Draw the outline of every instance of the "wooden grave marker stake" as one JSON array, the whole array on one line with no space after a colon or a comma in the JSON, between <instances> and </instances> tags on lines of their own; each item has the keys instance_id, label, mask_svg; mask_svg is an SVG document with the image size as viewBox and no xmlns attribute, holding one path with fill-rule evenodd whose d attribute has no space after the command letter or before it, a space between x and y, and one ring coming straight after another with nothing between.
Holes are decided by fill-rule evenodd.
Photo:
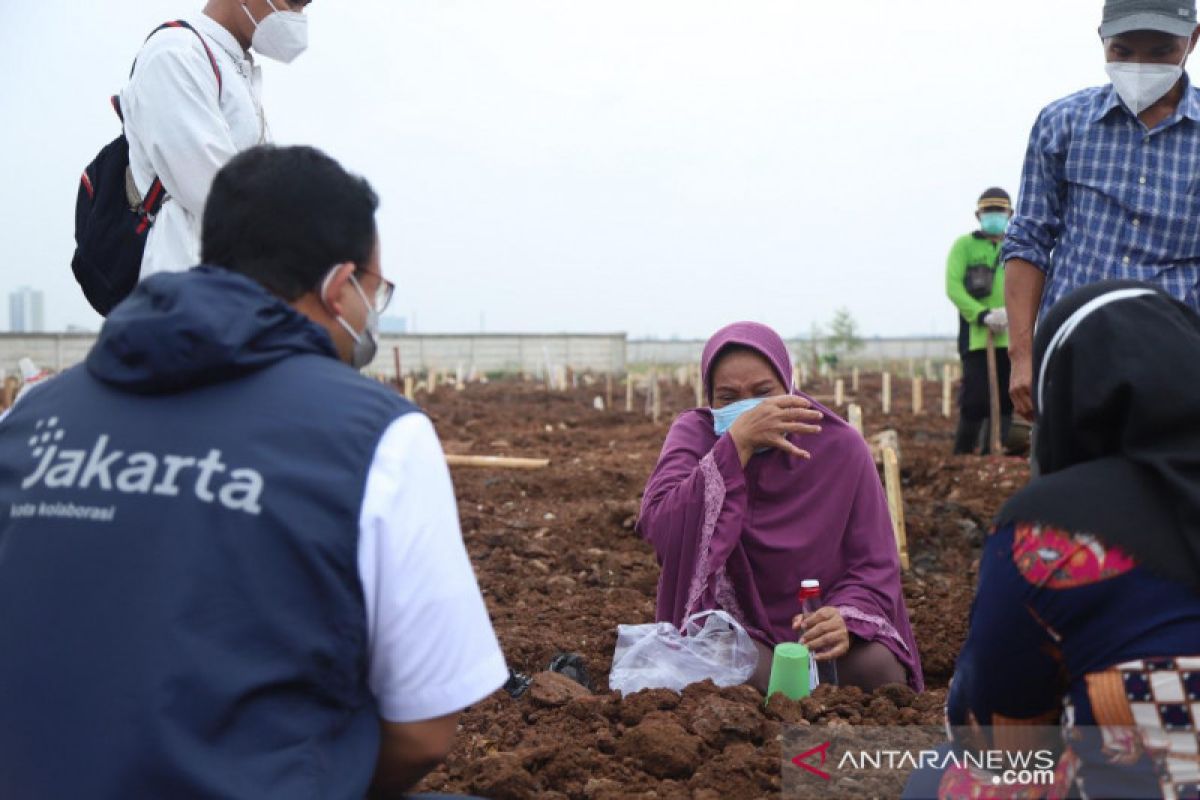
<instances>
[{"instance_id":1,"label":"wooden grave marker stake","mask_svg":"<svg viewBox=\"0 0 1200 800\"><path fill-rule=\"evenodd\" d=\"M923 379L920 377L915 377L912 382L912 414L919 415L923 413Z\"/></svg>"},{"instance_id":2,"label":"wooden grave marker stake","mask_svg":"<svg viewBox=\"0 0 1200 800\"><path fill-rule=\"evenodd\" d=\"M844 402L844 381L840 379L835 380L834 403L835 407L839 408L843 406Z\"/></svg>"},{"instance_id":3,"label":"wooden grave marker stake","mask_svg":"<svg viewBox=\"0 0 1200 800\"><path fill-rule=\"evenodd\" d=\"M942 374L942 413L945 418L950 418L952 414L952 366L948 363L943 365Z\"/></svg>"},{"instance_id":4,"label":"wooden grave marker stake","mask_svg":"<svg viewBox=\"0 0 1200 800\"><path fill-rule=\"evenodd\" d=\"M882 410L884 414L891 414L891 377L890 373L885 371L882 376Z\"/></svg>"},{"instance_id":5,"label":"wooden grave marker stake","mask_svg":"<svg viewBox=\"0 0 1200 800\"><path fill-rule=\"evenodd\" d=\"M509 458L505 457L460 455L447 454L445 458L448 465L454 467L475 467L513 469L539 469L547 467L550 463L549 459Z\"/></svg>"},{"instance_id":6,"label":"wooden grave marker stake","mask_svg":"<svg viewBox=\"0 0 1200 800\"><path fill-rule=\"evenodd\" d=\"M851 403L848 408L848 418L849 423L860 435L864 435L863 421L862 416L862 409L857 403Z\"/></svg>"},{"instance_id":7,"label":"wooden grave marker stake","mask_svg":"<svg viewBox=\"0 0 1200 800\"><path fill-rule=\"evenodd\" d=\"M888 505L893 524L896 543L902 569L908 571L910 564L907 543L904 509L900 477L898 458L894 449L890 447L884 449L884 461L885 483Z\"/></svg>"},{"instance_id":8,"label":"wooden grave marker stake","mask_svg":"<svg viewBox=\"0 0 1200 800\"><path fill-rule=\"evenodd\" d=\"M999 385L995 339L995 333L989 328L987 334L987 368L989 383L989 436L991 455L996 456L1004 455L1004 448L1001 436L1001 425L1000 416L1001 410L1000 393L1001 389Z\"/></svg>"}]
</instances>

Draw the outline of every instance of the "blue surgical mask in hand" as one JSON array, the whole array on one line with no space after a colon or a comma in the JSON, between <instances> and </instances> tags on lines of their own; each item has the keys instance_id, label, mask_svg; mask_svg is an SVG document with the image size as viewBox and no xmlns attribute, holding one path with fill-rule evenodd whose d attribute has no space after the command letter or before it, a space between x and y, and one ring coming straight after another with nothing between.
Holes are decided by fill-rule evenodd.
<instances>
[{"instance_id":1,"label":"blue surgical mask in hand","mask_svg":"<svg viewBox=\"0 0 1200 800\"><path fill-rule=\"evenodd\" d=\"M724 435L741 415L761 405L767 398L751 398L731 404L719 409L712 409L714 420L714 429L717 436Z\"/></svg>"}]
</instances>

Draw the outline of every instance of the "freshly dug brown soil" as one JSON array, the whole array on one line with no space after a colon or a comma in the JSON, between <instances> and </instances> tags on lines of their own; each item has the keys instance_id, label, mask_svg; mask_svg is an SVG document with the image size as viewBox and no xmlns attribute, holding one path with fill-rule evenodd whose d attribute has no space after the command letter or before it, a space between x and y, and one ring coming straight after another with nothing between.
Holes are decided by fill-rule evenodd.
<instances>
[{"instance_id":1,"label":"freshly dug brown soil","mask_svg":"<svg viewBox=\"0 0 1200 800\"><path fill-rule=\"evenodd\" d=\"M606 687L618 625L652 621L658 572L653 552L634 532L640 497L674 413L690 406L692 389L672 386L664 391L662 422L655 424L640 413L646 399L635 397L635 413L594 410L593 400L605 394L603 381L560 394L517 382L470 386L464 393L447 388L419 399L435 421L447 452L551 458L550 469L524 472L458 468L454 475L465 539L509 665L536 678L529 691L515 700L502 690L466 711L451 759L426 779L421 790L467 792L493 798L690 798L708 800L778 796L782 761L778 737L784 725L935 725L940 723L946 685L964 637L982 537L998 506L1029 478L1023 459L950 456L954 422L940 416L940 386L932 382L925 387L925 415L912 416L908 380L894 379L893 414L880 414L879 376L865 376L856 401L863 406L867 435L889 427L899 431L911 567L903 584L929 690L919 696L902 686L886 686L869 696L854 688L820 687L814 697L795 703L777 696L765 707L762 695L747 687L692 686L681 694L652 690L621 698ZM545 669L556 653L581 653L592 677L591 692ZM833 395L828 383L810 392Z\"/></svg>"}]
</instances>

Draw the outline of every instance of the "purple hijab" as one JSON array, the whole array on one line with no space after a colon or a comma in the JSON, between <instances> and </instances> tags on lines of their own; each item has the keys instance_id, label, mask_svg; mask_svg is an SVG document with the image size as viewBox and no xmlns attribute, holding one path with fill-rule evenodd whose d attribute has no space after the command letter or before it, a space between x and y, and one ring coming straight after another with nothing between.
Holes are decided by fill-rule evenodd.
<instances>
[{"instance_id":1,"label":"purple hijab","mask_svg":"<svg viewBox=\"0 0 1200 800\"><path fill-rule=\"evenodd\" d=\"M680 626L687 617L700 611L721 608L736 618L755 638L768 645L797 640L790 623L800 609L797 597L802 579L816 578L821 582L824 603L839 609L851 634L885 645L907 669L910 687L923 690L923 676L902 593L898 555L882 485L866 443L846 422L813 401L825 415L820 435L791 438L813 456L809 462L774 449L752 458L743 470L732 438L715 436L710 408L687 410L673 423L644 495L637 530L654 546L662 569L658 589L656 619ZM744 346L761 354L773 366L784 386L791 386L791 359L784 342L772 329L757 323L741 322L718 331L706 345L702 359L703 376L711 402L713 361L728 346ZM813 400L793 388L793 394Z\"/></svg>"}]
</instances>

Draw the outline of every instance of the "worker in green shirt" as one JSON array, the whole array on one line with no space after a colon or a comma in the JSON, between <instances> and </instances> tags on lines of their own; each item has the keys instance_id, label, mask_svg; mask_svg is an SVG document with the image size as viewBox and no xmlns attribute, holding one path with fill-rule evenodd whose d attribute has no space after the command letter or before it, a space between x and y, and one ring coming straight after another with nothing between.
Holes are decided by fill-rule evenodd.
<instances>
[{"instance_id":1,"label":"worker in green shirt","mask_svg":"<svg viewBox=\"0 0 1200 800\"><path fill-rule=\"evenodd\" d=\"M978 199L976 216L981 228L956 240L948 258L946 277L946 293L959 312L960 320L959 350L963 368L963 379L959 398L960 418L954 444L954 454L974 453L982 438L982 454L990 453L990 443L985 433L990 414L990 400L987 361L987 342L990 331L995 342L1001 412L1002 439L1006 438L1012 420L1013 406L1007 390L1010 374L1003 268L998 262L1000 247L1013 212L1010 196L1003 189L990 188Z\"/></svg>"}]
</instances>

